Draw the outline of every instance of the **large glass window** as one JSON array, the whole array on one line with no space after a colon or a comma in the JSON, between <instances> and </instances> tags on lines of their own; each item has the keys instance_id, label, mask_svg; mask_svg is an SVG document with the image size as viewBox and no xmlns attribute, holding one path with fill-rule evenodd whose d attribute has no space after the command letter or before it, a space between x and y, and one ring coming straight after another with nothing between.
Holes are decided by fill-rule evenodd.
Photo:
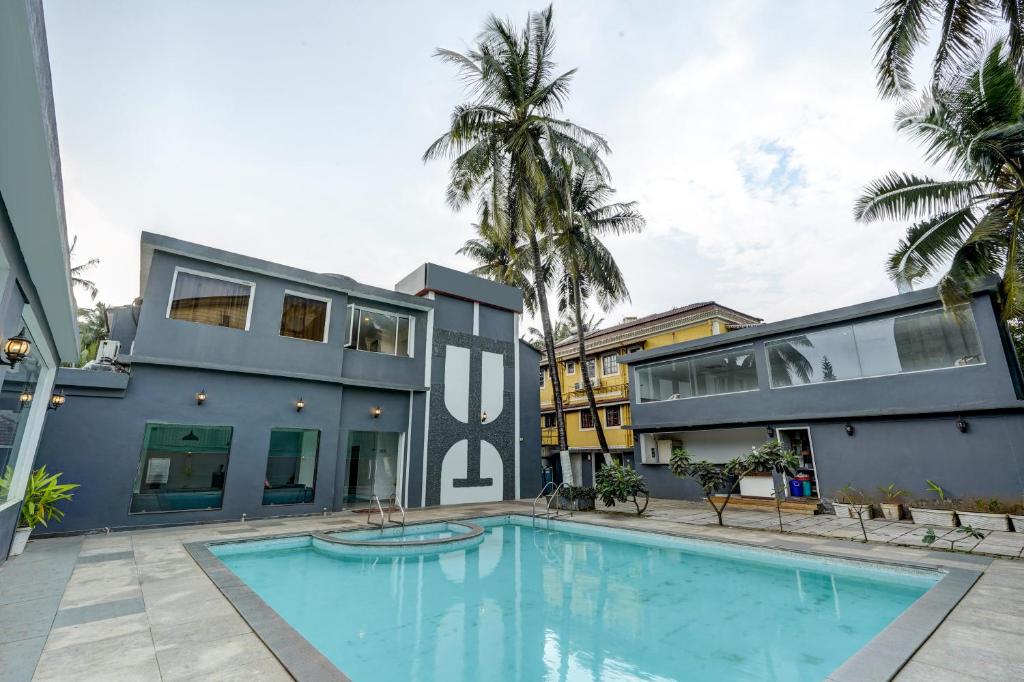
<instances>
[{"instance_id":1,"label":"large glass window","mask_svg":"<svg viewBox=\"0 0 1024 682\"><path fill-rule=\"evenodd\" d=\"M738 348L726 350L639 367L636 372L639 402L681 399L754 390L758 388L756 364L752 346L746 346Z\"/></svg>"},{"instance_id":2,"label":"large glass window","mask_svg":"<svg viewBox=\"0 0 1024 682\"><path fill-rule=\"evenodd\" d=\"M329 308L328 301L290 293L286 293L284 297L280 330L280 336L323 342L327 340L326 333Z\"/></svg>"},{"instance_id":3,"label":"large glass window","mask_svg":"<svg viewBox=\"0 0 1024 682\"><path fill-rule=\"evenodd\" d=\"M818 331L766 344L772 388L780 387L965 366L984 362L976 327L970 308L964 305L957 312L959 318L939 308Z\"/></svg>"},{"instance_id":4,"label":"large glass window","mask_svg":"<svg viewBox=\"0 0 1024 682\"><path fill-rule=\"evenodd\" d=\"M167 314L169 318L237 329L247 329L250 304L253 284L201 274L179 269L175 274L174 284Z\"/></svg>"},{"instance_id":5,"label":"large glass window","mask_svg":"<svg viewBox=\"0 0 1024 682\"><path fill-rule=\"evenodd\" d=\"M43 365L40 360L38 350L34 350L13 368L0 373L0 446L0 503L5 502L14 495L20 495L22 491L11 491L10 486L21 451L27 421L32 405L37 401L42 401L41 409L44 409L49 396L36 396L35 391ZM27 328L22 335L30 340L36 349L35 340Z\"/></svg>"},{"instance_id":6,"label":"large glass window","mask_svg":"<svg viewBox=\"0 0 1024 682\"><path fill-rule=\"evenodd\" d=\"M130 512L137 513L213 509L221 509L232 434L232 427L170 424L147 424L144 437L141 460L135 483Z\"/></svg>"},{"instance_id":7,"label":"large glass window","mask_svg":"<svg viewBox=\"0 0 1024 682\"><path fill-rule=\"evenodd\" d=\"M356 306L350 306L351 311L349 339L348 346L362 350L406 357L411 356L412 322L410 317L387 312L373 310Z\"/></svg>"},{"instance_id":8,"label":"large glass window","mask_svg":"<svg viewBox=\"0 0 1024 682\"><path fill-rule=\"evenodd\" d=\"M313 502L320 432L316 430L296 429L273 429L271 433L263 497L263 505L311 503Z\"/></svg>"},{"instance_id":9,"label":"large glass window","mask_svg":"<svg viewBox=\"0 0 1024 682\"><path fill-rule=\"evenodd\" d=\"M619 372L619 366L616 354L607 354L602 357L602 376L608 376L617 375Z\"/></svg>"}]
</instances>

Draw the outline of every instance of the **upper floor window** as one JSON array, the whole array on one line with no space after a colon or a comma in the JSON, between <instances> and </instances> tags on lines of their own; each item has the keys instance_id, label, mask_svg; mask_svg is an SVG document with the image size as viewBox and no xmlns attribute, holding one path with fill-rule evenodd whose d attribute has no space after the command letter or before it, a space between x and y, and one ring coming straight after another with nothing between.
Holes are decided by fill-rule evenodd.
<instances>
[{"instance_id":1,"label":"upper floor window","mask_svg":"<svg viewBox=\"0 0 1024 682\"><path fill-rule=\"evenodd\" d=\"M360 350L387 354L411 358L414 320L409 316L352 305L350 305L350 314L349 337L346 345Z\"/></svg>"},{"instance_id":2,"label":"upper floor window","mask_svg":"<svg viewBox=\"0 0 1024 682\"><path fill-rule=\"evenodd\" d=\"M703 354L636 368L639 402L682 399L754 390L758 389L756 363L752 345Z\"/></svg>"},{"instance_id":3,"label":"upper floor window","mask_svg":"<svg viewBox=\"0 0 1024 682\"><path fill-rule=\"evenodd\" d=\"M556 418L555 414L551 413L546 413L542 415L543 419L543 428L552 428L556 426Z\"/></svg>"},{"instance_id":4,"label":"upper floor window","mask_svg":"<svg viewBox=\"0 0 1024 682\"><path fill-rule=\"evenodd\" d=\"M616 405L617 406L610 406L605 408L605 425L609 427L617 427L621 426L621 407Z\"/></svg>"},{"instance_id":5,"label":"upper floor window","mask_svg":"<svg viewBox=\"0 0 1024 682\"><path fill-rule=\"evenodd\" d=\"M248 330L254 285L249 282L178 268L175 271L167 313L167 318L237 329Z\"/></svg>"},{"instance_id":6,"label":"upper floor window","mask_svg":"<svg viewBox=\"0 0 1024 682\"><path fill-rule=\"evenodd\" d=\"M585 365L588 377L593 378L597 377L597 363L596 358L588 358Z\"/></svg>"},{"instance_id":7,"label":"upper floor window","mask_svg":"<svg viewBox=\"0 0 1024 682\"><path fill-rule=\"evenodd\" d=\"M592 414L589 409L584 409L579 411L580 419L580 429L593 429L595 428Z\"/></svg>"},{"instance_id":8,"label":"upper floor window","mask_svg":"<svg viewBox=\"0 0 1024 682\"><path fill-rule=\"evenodd\" d=\"M965 366L984 363L974 318L968 305L958 308L959 319L939 308L810 332L765 344L771 384L773 388Z\"/></svg>"},{"instance_id":9,"label":"upper floor window","mask_svg":"<svg viewBox=\"0 0 1024 682\"><path fill-rule=\"evenodd\" d=\"M322 342L326 342L329 317L330 304L329 299L286 291L284 296L280 329L280 335L288 337Z\"/></svg>"},{"instance_id":10,"label":"upper floor window","mask_svg":"<svg viewBox=\"0 0 1024 682\"><path fill-rule=\"evenodd\" d=\"M619 366L617 358L617 354L607 354L602 357L602 376L619 375Z\"/></svg>"},{"instance_id":11,"label":"upper floor window","mask_svg":"<svg viewBox=\"0 0 1024 682\"><path fill-rule=\"evenodd\" d=\"M546 370L542 367L539 371L539 385L542 389L545 384L545 380Z\"/></svg>"},{"instance_id":12,"label":"upper floor window","mask_svg":"<svg viewBox=\"0 0 1024 682\"><path fill-rule=\"evenodd\" d=\"M574 375L576 372L576 362L571 360L565 362L565 369L567 375Z\"/></svg>"}]
</instances>

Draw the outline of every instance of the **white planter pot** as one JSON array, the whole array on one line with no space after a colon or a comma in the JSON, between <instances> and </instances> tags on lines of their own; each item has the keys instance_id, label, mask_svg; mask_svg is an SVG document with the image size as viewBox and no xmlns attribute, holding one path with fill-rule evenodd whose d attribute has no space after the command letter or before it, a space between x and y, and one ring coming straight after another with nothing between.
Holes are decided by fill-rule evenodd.
<instances>
[{"instance_id":1,"label":"white planter pot","mask_svg":"<svg viewBox=\"0 0 1024 682\"><path fill-rule=\"evenodd\" d=\"M10 548L9 555L11 557L20 555L24 550L32 530L31 528L17 528L14 535Z\"/></svg>"},{"instance_id":2,"label":"white planter pot","mask_svg":"<svg viewBox=\"0 0 1024 682\"><path fill-rule=\"evenodd\" d=\"M947 527L957 527L956 512L952 510L948 510L910 507L910 510L912 519L915 524L940 526Z\"/></svg>"},{"instance_id":3,"label":"white planter pot","mask_svg":"<svg viewBox=\"0 0 1024 682\"><path fill-rule=\"evenodd\" d=\"M958 511L957 515L960 521L961 525L966 525L981 530L1010 531L1009 515L1004 514Z\"/></svg>"},{"instance_id":4,"label":"white planter pot","mask_svg":"<svg viewBox=\"0 0 1024 682\"><path fill-rule=\"evenodd\" d=\"M1013 531L1020 533L1024 533L1024 515L1016 515L1012 514L1008 517L1012 521Z\"/></svg>"},{"instance_id":5,"label":"white planter pot","mask_svg":"<svg viewBox=\"0 0 1024 682\"><path fill-rule=\"evenodd\" d=\"M833 503L834 512L837 517L844 518L853 518L852 510L850 509L850 505L841 503Z\"/></svg>"},{"instance_id":6,"label":"white planter pot","mask_svg":"<svg viewBox=\"0 0 1024 682\"><path fill-rule=\"evenodd\" d=\"M898 503L880 503L882 511L883 517L888 520L900 520L902 517L902 504Z\"/></svg>"},{"instance_id":7,"label":"white planter pot","mask_svg":"<svg viewBox=\"0 0 1024 682\"><path fill-rule=\"evenodd\" d=\"M775 493L774 480L771 475L765 476L749 475L740 479L740 494L745 497L752 497L773 498Z\"/></svg>"}]
</instances>

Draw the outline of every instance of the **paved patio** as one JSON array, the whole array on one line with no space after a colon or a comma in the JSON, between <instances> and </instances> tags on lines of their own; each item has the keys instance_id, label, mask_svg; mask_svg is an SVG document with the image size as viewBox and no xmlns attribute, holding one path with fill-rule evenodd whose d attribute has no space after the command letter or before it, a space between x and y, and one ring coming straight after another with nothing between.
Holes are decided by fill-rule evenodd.
<instances>
[{"instance_id":1,"label":"paved patio","mask_svg":"<svg viewBox=\"0 0 1024 682\"><path fill-rule=\"evenodd\" d=\"M193 526L32 541L25 554L0 566L0 680L288 680L290 676L184 549L185 543L272 534L364 526L364 517L340 512L329 516ZM1024 679L1024 563L986 555L1019 557L1023 544L1010 534L993 534L969 547L973 554L938 551L920 544L921 528L906 523L868 522L870 543L853 542L855 520L784 515L784 525L793 533L778 534L776 514L753 511L727 512L728 528L714 527L714 515L701 505L654 499L646 517L605 511L575 515L577 521L765 546L889 561L904 561L984 571L979 580L901 671L898 681ZM499 503L410 511L409 521L469 517L507 512L529 513L528 503Z\"/></svg>"}]
</instances>

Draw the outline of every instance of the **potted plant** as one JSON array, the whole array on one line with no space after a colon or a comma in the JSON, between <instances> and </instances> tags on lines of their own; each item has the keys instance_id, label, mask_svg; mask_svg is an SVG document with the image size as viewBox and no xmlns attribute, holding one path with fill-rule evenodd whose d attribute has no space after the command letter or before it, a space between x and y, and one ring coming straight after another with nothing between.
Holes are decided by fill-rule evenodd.
<instances>
[{"instance_id":1,"label":"potted plant","mask_svg":"<svg viewBox=\"0 0 1024 682\"><path fill-rule=\"evenodd\" d=\"M1019 503L1015 503L1007 507L1008 514L1013 530L1019 533L1024 533L1024 504Z\"/></svg>"},{"instance_id":2,"label":"potted plant","mask_svg":"<svg viewBox=\"0 0 1024 682\"><path fill-rule=\"evenodd\" d=\"M598 471L596 477L596 493L606 506L614 506L616 502L624 503L631 502L635 505L638 515L642 515L648 506L649 498L649 491L640 474L629 467L613 464L607 464Z\"/></svg>"},{"instance_id":3,"label":"potted plant","mask_svg":"<svg viewBox=\"0 0 1024 682\"><path fill-rule=\"evenodd\" d=\"M971 527L980 530L987 530L1010 531L1009 510L997 498L988 500L978 499L971 503L957 504L957 515L962 525Z\"/></svg>"},{"instance_id":4,"label":"potted plant","mask_svg":"<svg viewBox=\"0 0 1024 682\"><path fill-rule=\"evenodd\" d=\"M22 503L18 526L8 556L17 556L23 552L32 531L39 524L46 526L48 521L63 519L64 513L54 505L59 502L73 499L70 491L78 487L78 484L59 484L60 473L48 474L44 465L33 471L29 478ZM10 475L5 475L6 487L10 486L11 479Z\"/></svg>"},{"instance_id":5,"label":"potted plant","mask_svg":"<svg viewBox=\"0 0 1024 682\"><path fill-rule=\"evenodd\" d=\"M838 490L832 504L837 516L843 518L873 519L874 513L874 508L861 491L848 484Z\"/></svg>"},{"instance_id":6,"label":"potted plant","mask_svg":"<svg viewBox=\"0 0 1024 682\"><path fill-rule=\"evenodd\" d=\"M904 490L897 488L892 482L888 486L878 488L884 498L880 505L883 517L889 520L900 520L903 515L903 497L907 494Z\"/></svg>"},{"instance_id":7,"label":"potted plant","mask_svg":"<svg viewBox=\"0 0 1024 682\"><path fill-rule=\"evenodd\" d=\"M568 485L561 488L558 503L559 508L567 510L578 511L586 511L594 509L594 501L597 494L594 488L585 486L580 486Z\"/></svg>"},{"instance_id":8,"label":"potted plant","mask_svg":"<svg viewBox=\"0 0 1024 682\"><path fill-rule=\"evenodd\" d=\"M918 524L954 527L958 526L956 513L952 500L948 499L945 490L933 481L927 479L926 483L930 491L936 496L936 500L920 500L916 506L910 506L911 517L914 523Z\"/></svg>"}]
</instances>

